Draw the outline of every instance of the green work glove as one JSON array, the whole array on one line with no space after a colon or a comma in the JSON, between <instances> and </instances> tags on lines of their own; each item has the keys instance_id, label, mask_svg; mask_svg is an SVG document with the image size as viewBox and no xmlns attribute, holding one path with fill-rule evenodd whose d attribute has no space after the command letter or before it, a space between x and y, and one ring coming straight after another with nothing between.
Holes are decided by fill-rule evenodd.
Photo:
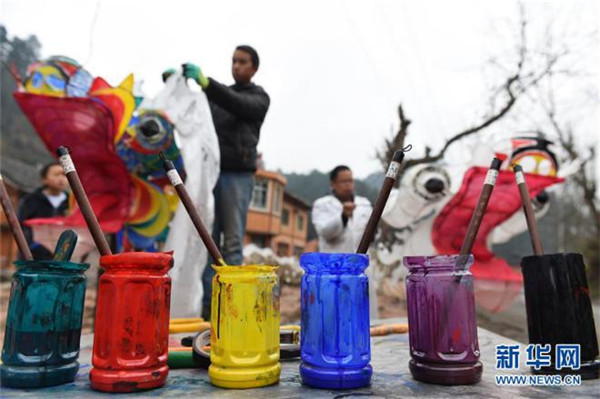
<instances>
[{"instance_id":1,"label":"green work glove","mask_svg":"<svg viewBox=\"0 0 600 399\"><path fill-rule=\"evenodd\" d=\"M196 65L189 63L185 63L187 64L183 64L183 74L185 78L193 78L204 90L209 84L209 79L204 76L200 67Z\"/></svg>"},{"instance_id":2,"label":"green work glove","mask_svg":"<svg viewBox=\"0 0 600 399\"><path fill-rule=\"evenodd\" d=\"M177 71L173 68L167 68L169 69L164 70L162 74L162 78L163 82L167 82L166 81L170 76L176 72Z\"/></svg>"}]
</instances>

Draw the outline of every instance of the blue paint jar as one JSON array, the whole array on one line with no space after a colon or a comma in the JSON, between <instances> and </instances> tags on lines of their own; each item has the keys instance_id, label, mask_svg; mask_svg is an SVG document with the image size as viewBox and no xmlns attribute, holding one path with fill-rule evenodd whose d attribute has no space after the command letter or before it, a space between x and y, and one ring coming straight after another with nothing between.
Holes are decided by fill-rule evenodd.
<instances>
[{"instance_id":1,"label":"blue paint jar","mask_svg":"<svg viewBox=\"0 0 600 399\"><path fill-rule=\"evenodd\" d=\"M7 314L6 325L0 370L0 379L3 386L18 388L33 388L57 385L73 381L79 367L77 360L79 353L80 339L86 287L86 278L83 273L90 265L81 263L33 260L15 262L17 270L12 277L12 284Z\"/></svg>"},{"instance_id":2,"label":"blue paint jar","mask_svg":"<svg viewBox=\"0 0 600 399\"><path fill-rule=\"evenodd\" d=\"M327 389L347 389L369 386L372 374L372 368L370 364L370 332L368 279L364 272L369 263L368 255L360 254L308 253L301 256L300 263L305 272L301 282L301 313L302 317L300 374L304 384L313 387Z\"/></svg>"}]
</instances>

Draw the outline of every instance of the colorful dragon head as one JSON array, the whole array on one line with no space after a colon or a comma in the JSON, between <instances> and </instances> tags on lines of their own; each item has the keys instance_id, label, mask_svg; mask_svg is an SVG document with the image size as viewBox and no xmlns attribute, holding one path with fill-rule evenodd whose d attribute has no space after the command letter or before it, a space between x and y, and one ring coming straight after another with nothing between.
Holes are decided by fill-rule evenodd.
<instances>
[{"instance_id":1,"label":"colorful dragon head","mask_svg":"<svg viewBox=\"0 0 600 399\"><path fill-rule=\"evenodd\" d=\"M165 239L169 223L177 203L167 178L158 161L158 152L163 151L174 161L180 173L184 173L182 159L174 138L174 126L160 110L138 108L141 100L133 95L134 75L127 76L120 85L113 87L100 77L95 78L74 60L61 56L34 63L28 68L26 77L14 94L16 100L51 153L60 145L70 146L78 173L103 230L109 233L117 233L124 250L141 249L148 251L156 250L156 244ZM75 205L72 212L64 218L36 219L29 222L32 226L84 227L84 220Z\"/></svg>"},{"instance_id":2,"label":"colorful dragon head","mask_svg":"<svg viewBox=\"0 0 600 399\"><path fill-rule=\"evenodd\" d=\"M550 142L536 135L515 137L495 143L494 148L480 147L478 156L472 164L449 166L447 162L442 162L418 165L407 170L397 191L393 193L382 217L388 228L376 251L377 259L384 265L398 265L403 255L455 254L459 252L470 220L478 200L487 171L489 161L496 155L505 159L472 251L476 260L471 270L476 280L475 289L478 303L489 310L498 311L505 309L522 287L522 275L504 260L493 253L490 245L504 242L527 229L525 218L520 211L522 206L511 165L517 163L523 166L537 217L541 217L548 209L549 205L545 189L564 180L557 177L558 165L555 155L550 149Z\"/></svg>"}]
</instances>

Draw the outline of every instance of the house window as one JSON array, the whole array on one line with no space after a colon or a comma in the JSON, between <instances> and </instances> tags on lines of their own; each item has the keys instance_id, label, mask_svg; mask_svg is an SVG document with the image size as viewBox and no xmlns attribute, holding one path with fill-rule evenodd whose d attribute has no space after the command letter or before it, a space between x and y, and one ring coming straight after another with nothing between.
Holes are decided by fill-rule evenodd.
<instances>
[{"instance_id":1,"label":"house window","mask_svg":"<svg viewBox=\"0 0 600 399\"><path fill-rule=\"evenodd\" d=\"M260 248L266 248L267 246L267 237L263 235L252 235L251 238L251 242L255 245Z\"/></svg>"},{"instance_id":2,"label":"house window","mask_svg":"<svg viewBox=\"0 0 600 399\"><path fill-rule=\"evenodd\" d=\"M279 213L281 210L281 187L279 184L275 183L275 184L274 205L273 210L275 213Z\"/></svg>"},{"instance_id":3,"label":"house window","mask_svg":"<svg viewBox=\"0 0 600 399\"><path fill-rule=\"evenodd\" d=\"M303 247L298 246L294 246L294 256L298 256L302 255L303 251Z\"/></svg>"},{"instance_id":4,"label":"house window","mask_svg":"<svg viewBox=\"0 0 600 399\"><path fill-rule=\"evenodd\" d=\"M282 224L286 226L290 225L289 224L289 210L286 208L284 208L282 212L281 219Z\"/></svg>"},{"instance_id":5,"label":"house window","mask_svg":"<svg viewBox=\"0 0 600 399\"><path fill-rule=\"evenodd\" d=\"M277 248L277 255L282 257L286 256L285 257L289 256L289 245L286 243L278 243Z\"/></svg>"},{"instance_id":6,"label":"house window","mask_svg":"<svg viewBox=\"0 0 600 399\"><path fill-rule=\"evenodd\" d=\"M268 191L268 180L263 178L256 178L253 189L251 204L251 208L264 210L268 209L267 205Z\"/></svg>"},{"instance_id":7,"label":"house window","mask_svg":"<svg viewBox=\"0 0 600 399\"><path fill-rule=\"evenodd\" d=\"M303 231L304 229L304 219L303 215L297 215L297 222L296 220L297 227L297 231Z\"/></svg>"}]
</instances>

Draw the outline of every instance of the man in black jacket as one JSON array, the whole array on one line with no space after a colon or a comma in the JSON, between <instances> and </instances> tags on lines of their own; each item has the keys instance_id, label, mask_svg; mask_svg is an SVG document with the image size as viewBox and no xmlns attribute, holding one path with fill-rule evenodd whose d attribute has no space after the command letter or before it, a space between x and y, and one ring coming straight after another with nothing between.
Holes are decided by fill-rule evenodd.
<instances>
[{"instance_id":1,"label":"man in black jacket","mask_svg":"<svg viewBox=\"0 0 600 399\"><path fill-rule=\"evenodd\" d=\"M51 259L53 255L50 250L38 243L34 242L31 228L25 225L24 222L30 219L39 218L48 218L65 215L68 208L68 197L65 191L68 185L67 180L62 168L59 163L53 162L43 167L40 174L42 180L43 186L32 193L24 197L20 202L17 213L34 259Z\"/></svg>"},{"instance_id":2,"label":"man in black jacket","mask_svg":"<svg viewBox=\"0 0 600 399\"><path fill-rule=\"evenodd\" d=\"M212 116L220 147L220 176L214 189L215 205L215 220L213 228L213 238L219 247L226 263L230 265L241 265L243 260L242 252L247 213L253 190L253 176L256 169L257 147L260 135L260 130L270 104L269 97L262 87L256 85L250 81L259 68L259 58L257 53L252 47L243 45L235 49L232 62L232 74L235 81L235 85L227 86L203 75L199 67L190 63L184 64L184 77L193 79L202 87L209 101ZM209 263L205 268L202 278L204 291L202 315L207 321L210 317L210 310L213 269L209 266L216 261L209 258ZM224 239L221 244L221 233Z\"/></svg>"}]
</instances>

